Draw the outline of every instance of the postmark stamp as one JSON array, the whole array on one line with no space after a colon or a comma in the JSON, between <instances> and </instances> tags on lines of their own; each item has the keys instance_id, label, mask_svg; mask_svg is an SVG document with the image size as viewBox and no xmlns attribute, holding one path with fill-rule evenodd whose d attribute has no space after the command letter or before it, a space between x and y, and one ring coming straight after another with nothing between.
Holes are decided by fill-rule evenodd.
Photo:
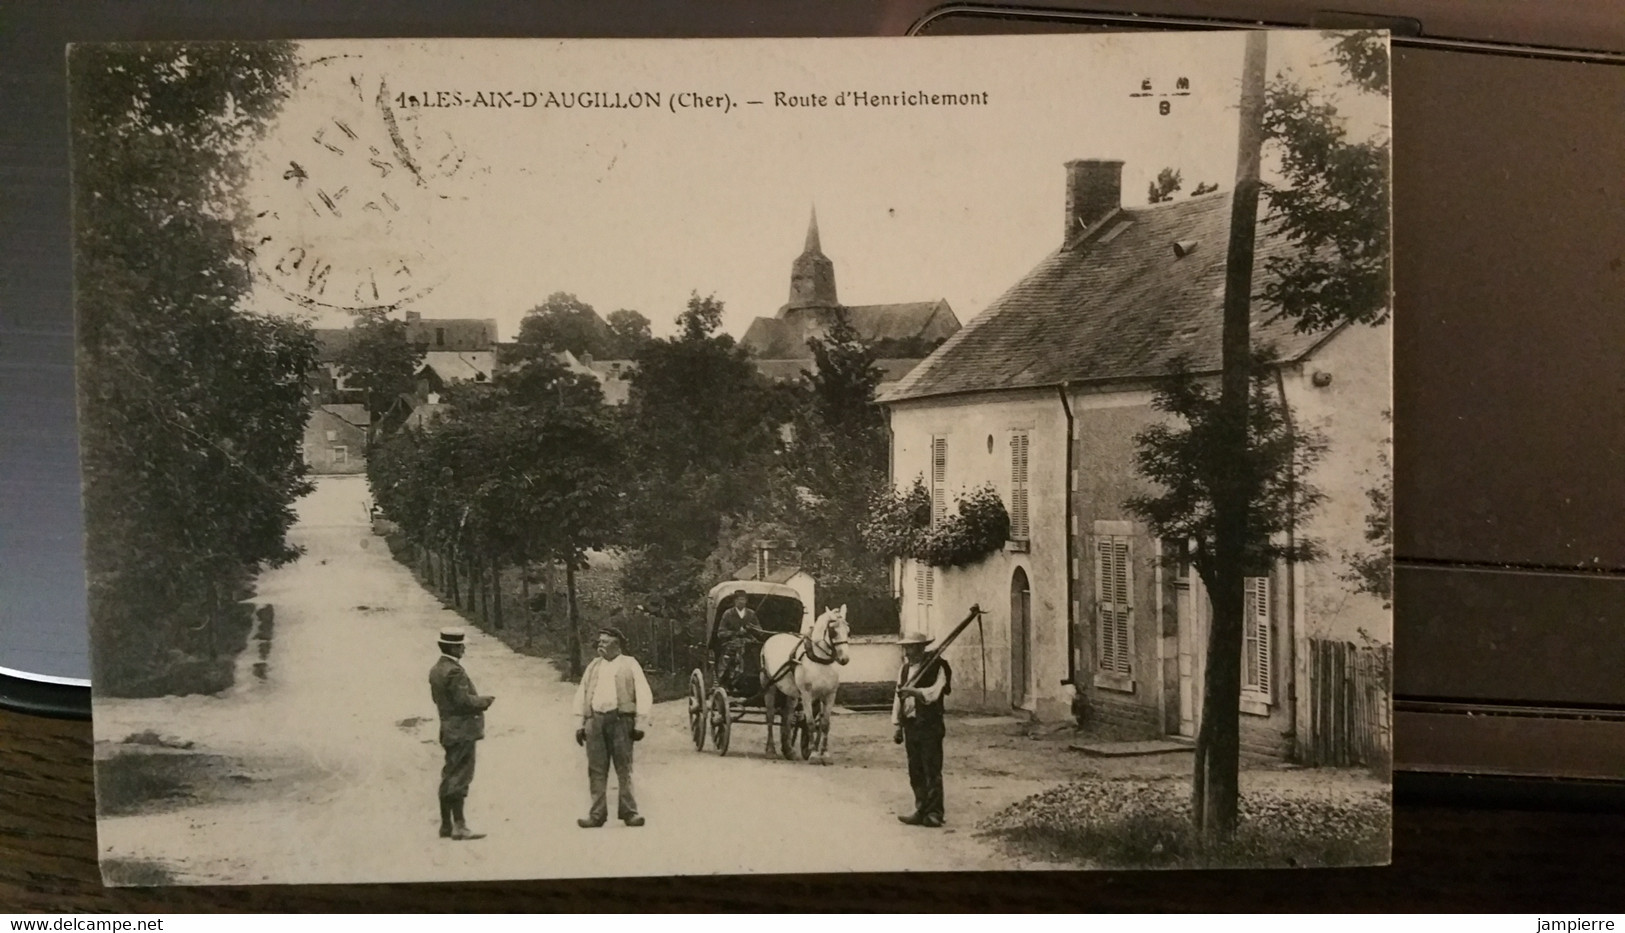
<instances>
[{"instance_id":1,"label":"postmark stamp","mask_svg":"<svg viewBox=\"0 0 1625 933\"><path fill-rule=\"evenodd\" d=\"M284 298L309 311L390 311L405 307L430 293L445 276L437 264L432 233L436 202L448 198L447 187L462 169L467 153L446 134L425 132L415 111L400 111L393 105L388 77L357 55L333 55L310 62L301 75L298 88L262 161L250 248L259 279Z\"/></svg>"}]
</instances>

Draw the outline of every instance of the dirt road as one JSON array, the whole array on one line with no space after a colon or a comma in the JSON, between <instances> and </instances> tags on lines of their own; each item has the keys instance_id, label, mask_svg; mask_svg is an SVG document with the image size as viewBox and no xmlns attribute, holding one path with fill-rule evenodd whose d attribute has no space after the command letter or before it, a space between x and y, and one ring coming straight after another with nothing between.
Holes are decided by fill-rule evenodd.
<instances>
[{"instance_id":1,"label":"dirt road","mask_svg":"<svg viewBox=\"0 0 1625 933\"><path fill-rule=\"evenodd\" d=\"M759 727L739 726L729 757L693 751L682 702L661 704L637 754L638 796L649 825L582 830L574 824L587 806L584 756L574 743L570 685L545 660L518 655L472 628L465 664L480 692L495 695L467 809L470 824L488 838L463 843L439 839L435 790L441 758L426 680L440 627L463 623L395 561L367 525L365 480L333 476L302 502L292 538L306 549L300 560L262 576L257 597L276 606L263 677L250 673L251 651L235 688L220 697L97 700L94 719L99 767L121 758L103 773L183 774L180 790L123 801L110 781L101 791L105 816L98 827L103 858L183 883L286 883L447 880L664 874L1020 868L972 835L970 813L950 833L902 826L893 817L909 800L899 750L876 749L873 736L890 731L881 717L853 715L837 723L837 735L865 733L872 742L864 762L828 767L761 759ZM1021 779L1000 787L949 780L950 805L974 795L978 812L1020 797L1043 784Z\"/></svg>"}]
</instances>

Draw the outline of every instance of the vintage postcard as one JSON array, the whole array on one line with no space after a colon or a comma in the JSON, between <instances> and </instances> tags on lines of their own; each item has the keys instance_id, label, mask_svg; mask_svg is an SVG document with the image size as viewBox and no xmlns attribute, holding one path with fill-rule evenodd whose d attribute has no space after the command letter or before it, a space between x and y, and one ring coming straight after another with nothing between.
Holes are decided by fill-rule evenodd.
<instances>
[{"instance_id":1,"label":"vintage postcard","mask_svg":"<svg viewBox=\"0 0 1625 933\"><path fill-rule=\"evenodd\" d=\"M113 885L364 882L736 873L1371 865L1389 860L1391 736L1389 74L1385 32L1212 32L775 41L432 40L80 45L70 49L76 282L101 866Z\"/></svg>"}]
</instances>

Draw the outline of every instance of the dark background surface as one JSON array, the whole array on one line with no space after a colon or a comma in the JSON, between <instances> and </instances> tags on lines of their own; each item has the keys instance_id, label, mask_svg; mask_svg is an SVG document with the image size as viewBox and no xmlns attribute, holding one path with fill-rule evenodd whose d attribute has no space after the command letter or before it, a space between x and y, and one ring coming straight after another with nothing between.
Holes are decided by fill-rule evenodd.
<instances>
[{"instance_id":1,"label":"dark background surface","mask_svg":"<svg viewBox=\"0 0 1625 933\"><path fill-rule=\"evenodd\" d=\"M1618 361L1625 339L1625 122L1625 67L1398 47L1395 56L1396 419L1397 689L1402 696L1625 709L1625 483L1625 369ZM89 724L0 714L0 909L157 911L162 910L1022 909L1287 911L1621 909L1625 816L1401 803L1396 815L1395 867L1353 871L683 879L436 886L101 891L97 885ZM0 529L0 665L80 676L85 669L78 482L72 406L70 284L62 43L71 40L341 36L856 35L904 33L930 3L523 3L133 4L105 1L0 5ZM1625 21L1609 3L1370 2L1363 9L1441 14L1419 17L1453 35L1625 50ZM1289 0L1233 0L1222 11L1290 24L1313 5ZM938 20L932 31L1019 31L1035 23L965 16ZM1196 3L1146 0L1138 7L1187 13Z\"/></svg>"}]
</instances>

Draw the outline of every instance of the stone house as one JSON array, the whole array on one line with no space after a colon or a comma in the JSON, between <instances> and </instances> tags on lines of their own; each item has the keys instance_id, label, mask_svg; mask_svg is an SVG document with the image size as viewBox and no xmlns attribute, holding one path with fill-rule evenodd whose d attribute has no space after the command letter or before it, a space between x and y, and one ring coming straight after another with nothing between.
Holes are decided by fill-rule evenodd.
<instances>
[{"instance_id":1,"label":"stone house","mask_svg":"<svg viewBox=\"0 0 1625 933\"><path fill-rule=\"evenodd\" d=\"M370 425L370 416L364 405L340 403L314 406L305 428L301 446L303 459L313 474L351 474L364 472L366 467L365 455Z\"/></svg>"},{"instance_id":2,"label":"stone house","mask_svg":"<svg viewBox=\"0 0 1625 933\"><path fill-rule=\"evenodd\" d=\"M891 469L899 486L922 476L938 501L991 482L1012 514L1011 539L1003 550L967 568L944 570L902 560L894 569L904 624L941 636L978 603L987 613L979 639L974 626L948 651L960 679L952 700L961 707L1020 712L1040 720L1078 719L1135 737L1194 736L1200 717L1209 602L1179 543L1159 540L1123 506L1128 497L1151 489L1134 468L1135 434L1169 416L1152 407L1153 395L1176 357L1209 379L1218 373L1230 197L1227 191L1129 210L1120 204L1121 161L1068 162L1064 236L1058 248L882 397L893 435ZM1379 456L1388 434L1390 327L1345 326L1329 333L1305 334L1255 303L1253 343L1277 347L1275 387L1298 425L1315 427L1329 440L1329 452L1306 479L1326 493L1326 502L1294 531L1322 542L1325 561L1282 565L1249 580L1242 699L1243 750L1273 757L1290 756L1305 727L1306 641L1312 637L1389 639L1392 618L1381 602L1344 581L1346 554L1362 549L1368 491L1386 475ZM1267 258L1289 248L1260 222L1255 284Z\"/></svg>"}]
</instances>

